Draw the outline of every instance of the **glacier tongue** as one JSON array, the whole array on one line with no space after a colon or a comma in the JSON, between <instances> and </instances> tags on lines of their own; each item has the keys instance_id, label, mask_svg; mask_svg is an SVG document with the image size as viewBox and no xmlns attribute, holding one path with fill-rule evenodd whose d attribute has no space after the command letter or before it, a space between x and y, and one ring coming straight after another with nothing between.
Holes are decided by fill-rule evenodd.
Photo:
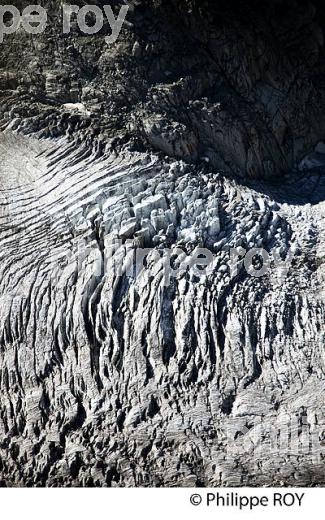
<instances>
[{"instance_id":1,"label":"glacier tongue","mask_svg":"<svg viewBox=\"0 0 325 520\"><path fill-rule=\"evenodd\" d=\"M64 139L37 140L6 130L0 137L2 161L1 180L0 344L1 348L0 449L2 478L7 484L50 485L228 485L307 485L324 483L323 448L325 441L324 392L324 322L325 176L318 173L302 173L275 186L259 181L242 184L212 172L207 165L191 166L145 153L127 152L98 154ZM194 253L200 247L213 254L213 270L203 275L179 269L166 284L164 252L169 251L174 262ZM262 248L277 259L263 277L249 275L242 257L254 248ZM129 269L136 250L146 248L146 258L141 269ZM269 439L295 439L288 449ZM232 266L231 251L239 249L243 252Z\"/></svg>"}]
</instances>

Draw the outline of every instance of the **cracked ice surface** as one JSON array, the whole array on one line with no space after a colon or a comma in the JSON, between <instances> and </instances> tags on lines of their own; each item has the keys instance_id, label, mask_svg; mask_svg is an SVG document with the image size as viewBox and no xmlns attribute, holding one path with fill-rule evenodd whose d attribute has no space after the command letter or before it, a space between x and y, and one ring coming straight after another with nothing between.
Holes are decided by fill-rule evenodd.
<instances>
[{"instance_id":1,"label":"cracked ice surface","mask_svg":"<svg viewBox=\"0 0 325 520\"><path fill-rule=\"evenodd\" d=\"M0 424L2 476L8 484L155 485L282 485L307 485L323 483L324 393L324 260L325 176L316 169L274 185L256 181L245 185L226 178L204 167L191 167L182 162L163 161L147 153L105 153L100 158L87 148L64 140L38 140L6 131L1 136L1 190L0 335L1 411ZM175 252L178 246L189 254L199 247L209 248L214 256L213 272L202 277L180 272L166 287L162 262L155 254L167 248ZM283 262L292 250L292 264L284 279L274 267L262 278L251 277L239 260L236 272L230 270L229 249L240 247L247 251L255 246L278 254ZM267 442L273 427L305 443L289 457ZM147 265L152 267L131 275L126 271L131 252L137 247L148 247ZM121 269L119 275L108 269L102 259L112 255ZM80 259L80 246L89 252Z\"/></svg>"}]
</instances>

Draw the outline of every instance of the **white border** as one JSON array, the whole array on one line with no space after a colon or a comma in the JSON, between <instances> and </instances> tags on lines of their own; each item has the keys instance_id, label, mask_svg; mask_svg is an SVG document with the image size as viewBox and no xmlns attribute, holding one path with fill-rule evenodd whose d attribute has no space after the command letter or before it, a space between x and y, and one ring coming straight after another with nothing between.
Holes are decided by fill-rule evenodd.
<instances>
[{"instance_id":1,"label":"white border","mask_svg":"<svg viewBox=\"0 0 325 520\"><path fill-rule=\"evenodd\" d=\"M46 489L32 488L15 488L7 489L0 489L1 517L6 518L33 520L77 520L92 519L101 520L113 518L150 520L161 519L173 520L179 518L188 520L206 518L240 520L251 519L258 520L262 517L268 519L309 519L313 514L315 518L324 518L325 492L324 488L288 488L274 489L269 488L211 489L199 488L165 489L87 488L83 489L77 488ZM254 496L267 496L272 503L273 492L305 494L301 508L297 505L290 507L259 506L252 510L240 510L230 507L217 507L212 504L209 508L203 503L199 506L195 507L191 505L190 498L192 494L201 494L203 501L208 493L221 493L225 495L232 491L241 495Z\"/></svg>"}]
</instances>

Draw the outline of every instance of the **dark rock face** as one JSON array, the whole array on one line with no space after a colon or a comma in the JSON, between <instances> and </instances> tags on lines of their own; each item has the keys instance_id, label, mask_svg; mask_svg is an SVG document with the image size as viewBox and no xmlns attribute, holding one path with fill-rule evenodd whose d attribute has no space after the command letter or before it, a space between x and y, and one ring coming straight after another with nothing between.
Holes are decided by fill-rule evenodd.
<instances>
[{"instance_id":1,"label":"dark rock face","mask_svg":"<svg viewBox=\"0 0 325 520\"><path fill-rule=\"evenodd\" d=\"M104 42L107 26L98 35L84 36L74 23L71 34L63 36L59 2L47 2L49 21L45 34L31 37L22 32L6 37L0 49L0 245L0 475L2 485L165 486L324 485L324 351L325 161L324 46L325 10L320 2L277 1L267 2L205 2L169 0L129 2L130 9L117 42L109 46ZM202 247L214 255L209 272L175 269L181 261L180 250L189 259ZM265 275L253 276L242 259L255 247L273 258ZM130 269L139 248L148 249L142 269ZM170 251L174 274L166 279L165 251ZM116 14L122 4L112 1ZM260 265L254 255L255 274Z\"/></svg>"},{"instance_id":2,"label":"dark rock face","mask_svg":"<svg viewBox=\"0 0 325 520\"><path fill-rule=\"evenodd\" d=\"M46 34L32 39L21 34L6 38L2 61L4 88L21 85L18 99L10 99L10 116L17 116L26 109L26 101L22 108L22 92L30 98L33 130L49 126L52 134L68 129L73 133L77 120L57 122L62 115L61 111L54 117L53 113L61 103L84 102L91 114L91 133L105 132L124 142L134 140L138 147L149 145L173 157L193 161L207 156L215 167L247 176L268 178L297 168L306 156L315 153L316 146L324 137L324 43L323 38L324 10L320 2L275 1L271 2L231 2L140 2L130 9L121 35L116 44L108 47L103 38L105 32L89 37L79 31L75 22L73 34L63 36L61 11L57 2L49 3L49 22Z\"/></svg>"}]
</instances>

